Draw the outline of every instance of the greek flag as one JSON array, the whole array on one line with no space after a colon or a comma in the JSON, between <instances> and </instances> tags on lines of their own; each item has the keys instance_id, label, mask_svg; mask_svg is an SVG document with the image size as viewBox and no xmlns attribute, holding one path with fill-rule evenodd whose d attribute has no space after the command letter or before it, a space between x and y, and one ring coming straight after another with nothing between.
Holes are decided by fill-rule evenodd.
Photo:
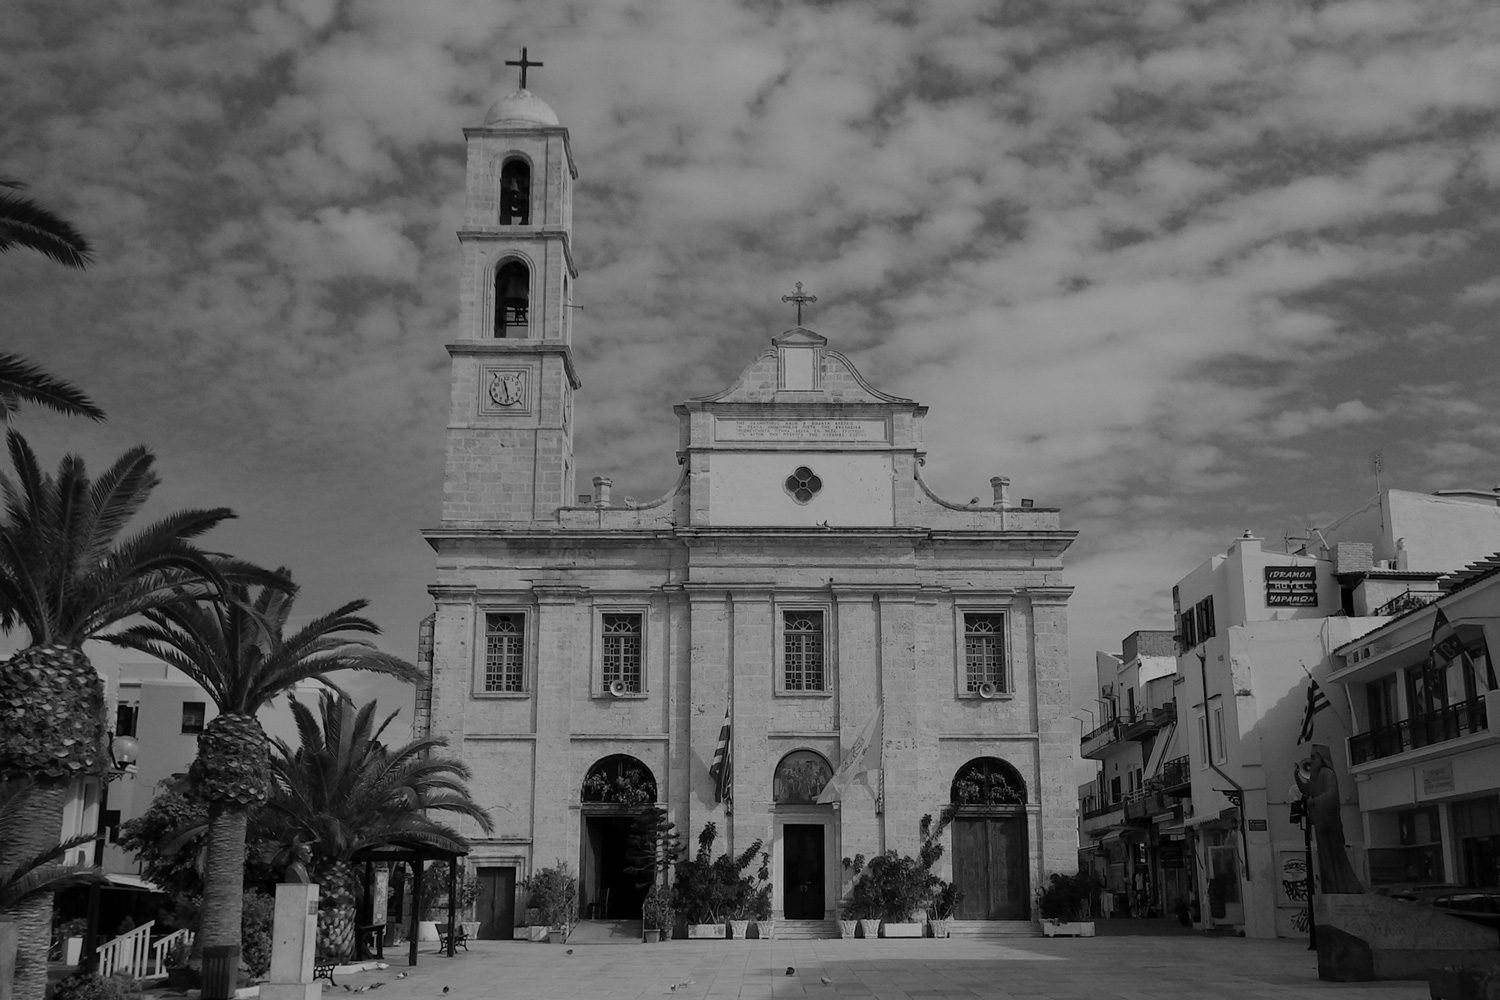
<instances>
[{"instance_id":1,"label":"greek flag","mask_svg":"<svg viewBox=\"0 0 1500 1000\"><path fill-rule=\"evenodd\" d=\"M1310 683L1301 730L1297 743L1312 741L1314 734L1314 718L1317 713L1331 707L1329 702L1316 681L1310 678Z\"/></svg>"},{"instance_id":2,"label":"greek flag","mask_svg":"<svg viewBox=\"0 0 1500 1000\"><path fill-rule=\"evenodd\" d=\"M709 773L715 782L715 802L732 802L732 735L731 708L726 708L726 712L712 760Z\"/></svg>"}]
</instances>

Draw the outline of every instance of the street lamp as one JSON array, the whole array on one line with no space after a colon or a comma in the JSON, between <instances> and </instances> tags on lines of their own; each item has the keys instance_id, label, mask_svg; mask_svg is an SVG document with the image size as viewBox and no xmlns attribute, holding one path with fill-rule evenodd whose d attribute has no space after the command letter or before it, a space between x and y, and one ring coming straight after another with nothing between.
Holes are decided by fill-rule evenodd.
<instances>
[{"instance_id":1,"label":"street lamp","mask_svg":"<svg viewBox=\"0 0 1500 1000\"><path fill-rule=\"evenodd\" d=\"M140 750L139 742L130 735L112 736L109 744L110 766L101 776L93 865L97 868L102 868L108 829L107 821L110 783L135 772ZM97 960L96 950L99 936L100 886L95 882L89 886L87 923L83 952L83 965L92 966Z\"/></svg>"}]
</instances>

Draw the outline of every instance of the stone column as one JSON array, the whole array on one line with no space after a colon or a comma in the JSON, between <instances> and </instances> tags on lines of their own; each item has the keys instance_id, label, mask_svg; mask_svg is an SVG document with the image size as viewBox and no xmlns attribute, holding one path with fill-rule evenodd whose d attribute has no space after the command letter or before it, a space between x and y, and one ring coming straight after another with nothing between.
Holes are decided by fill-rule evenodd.
<instances>
[{"instance_id":1,"label":"stone column","mask_svg":"<svg viewBox=\"0 0 1500 1000\"><path fill-rule=\"evenodd\" d=\"M728 834L724 804L714 802L714 783L708 772L730 695L730 656L729 627L732 611L726 590L720 588L715 590L690 590L690 645L687 664L682 667L689 674L688 695L690 704L687 812L678 822L684 846L690 852L696 850L696 836L705 822L716 821L722 837Z\"/></svg>"},{"instance_id":2,"label":"stone column","mask_svg":"<svg viewBox=\"0 0 1500 1000\"><path fill-rule=\"evenodd\" d=\"M591 664L590 647L592 632L588 606L583 601L585 593L580 587L537 587L535 696L536 700L536 738L533 827L532 870L552 865L560 858L577 868L580 813L578 807L582 776L573 758L571 710L576 684L583 684L586 692Z\"/></svg>"},{"instance_id":3,"label":"stone column","mask_svg":"<svg viewBox=\"0 0 1500 1000\"><path fill-rule=\"evenodd\" d=\"M772 769L774 764L766 735L770 727L775 663L773 607L768 591L734 592L732 679L734 694L734 812L730 826L732 834L720 848L738 853L760 838L766 851L771 840Z\"/></svg>"},{"instance_id":4,"label":"stone column","mask_svg":"<svg viewBox=\"0 0 1500 1000\"><path fill-rule=\"evenodd\" d=\"M879 666L878 625L872 592L845 589L835 586L834 596L837 603L839 732L840 756L830 761L835 770L841 765L843 756L879 706ZM881 851L881 837L874 795L857 778L838 807L841 858L863 854L868 858ZM878 790L876 775L868 782Z\"/></svg>"},{"instance_id":5,"label":"stone column","mask_svg":"<svg viewBox=\"0 0 1500 1000\"><path fill-rule=\"evenodd\" d=\"M915 593L881 594L879 601L880 674L884 713L883 784L885 849L915 855L919 846L919 826L923 802L918 735L923 722L921 711L916 659L917 637Z\"/></svg>"},{"instance_id":6,"label":"stone column","mask_svg":"<svg viewBox=\"0 0 1500 1000\"><path fill-rule=\"evenodd\" d=\"M269 981L260 986L260 996L266 1000L320 1000L321 986L313 982L314 960L316 947L319 886L315 884L279 884L276 891L272 953Z\"/></svg>"},{"instance_id":7,"label":"stone column","mask_svg":"<svg viewBox=\"0 0 1500 1000\"><path fill-rule=\"evenodd\" d=\"M1033 677L1038 743L1038 770L1031 800L1039 806L1040 866L1032 874L1033 888L1040 886L1046 873L1056 871L1071 872L1077 869L1076 785L1072 779L1077 723L1070 715L1071 686L1066 644L1066 593L1031 594Z\"/></svg>"}]
</instances>

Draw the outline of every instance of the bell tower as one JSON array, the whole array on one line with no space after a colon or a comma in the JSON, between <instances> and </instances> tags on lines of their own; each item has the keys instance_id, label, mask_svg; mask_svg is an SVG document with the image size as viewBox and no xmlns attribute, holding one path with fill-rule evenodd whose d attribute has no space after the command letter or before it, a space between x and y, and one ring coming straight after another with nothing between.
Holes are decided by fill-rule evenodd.
<instances>
[{"instance_id":1,"label":"bell tower","mask_svg":"<svg viewBox=\"0 0 1500 1000\"><path fill-rule=\"evenodd\" d=\"M549 521L557 507L573 502L572 395L581 385L571 356L571 289L577 274L571 251L572 193L577 176L568 133L550 107L524 88L528 61L522 49L521 88L491 106L482 126L464 129L467 145L466 195L461 244L458 338L446 346L452 359L452 394L442 518L445 523Z\"/></svg>"}]
</instances>

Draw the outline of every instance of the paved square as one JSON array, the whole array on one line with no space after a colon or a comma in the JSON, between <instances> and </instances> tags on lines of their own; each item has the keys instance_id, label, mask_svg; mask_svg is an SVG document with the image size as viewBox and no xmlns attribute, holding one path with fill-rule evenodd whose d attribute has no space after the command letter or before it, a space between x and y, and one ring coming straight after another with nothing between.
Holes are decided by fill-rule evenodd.
<instances>
[{"instance_id":1,"label":"paved square","mask_svg":"<svg viewBox=\"0 0 1500 1000\"><path fill-rule=\"evenodd\" d=\"M919 998L1038 998L1042 1000L1161 1000L1165 998L1234 998L1238 1000L1304 1000L1308 998L1415 1000L1429 996L1424 982L1334 984L1317 981L1314 955L1301 942L1177 936L1076 939L809 941L676 941L652 945L577 945L572 947L531 943L476 942L452 960L424 949L419 965L405 980L394 979L403 966L341 979L356 987L382 981L379 1000L438 1000L475 1000L628 1000L666 996L696 998L784 998L900 1000Z\"/></svg>"}]
</instances>

